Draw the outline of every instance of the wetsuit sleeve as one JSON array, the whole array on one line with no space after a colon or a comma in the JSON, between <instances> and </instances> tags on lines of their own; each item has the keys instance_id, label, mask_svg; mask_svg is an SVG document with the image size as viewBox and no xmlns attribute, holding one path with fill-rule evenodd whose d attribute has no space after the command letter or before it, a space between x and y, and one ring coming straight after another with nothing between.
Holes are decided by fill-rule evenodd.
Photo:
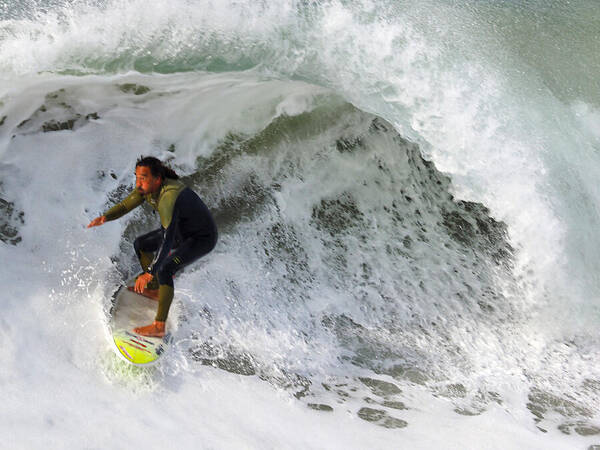
<instances>
[{"instance_id":1,"label":"wetsuit sleeve","mask_svg":"<svg viewBox=\"0 0 600 450\"><path fill-rule=\"evenodd\" d=\"M175 209L170 219L170 223L164 232L163 237L163 241L154 259L146 271L154 276L156 273L157 269L168 256L173 246L175 238L179 215L178 210Z\"/></svg>"},{"instance_id":2,"label":"wetsuit sleeve","mask_svg":"<svg viewBox=\"0 0 600 450\"><path fill-rule=\"evenodd\" d=\"M132 210L143 203L144 198L137 190L133 190L126 198L116 205L111 208L103 214L106 217L107 221L118 219Z\"/></svg>"}]
</instances>

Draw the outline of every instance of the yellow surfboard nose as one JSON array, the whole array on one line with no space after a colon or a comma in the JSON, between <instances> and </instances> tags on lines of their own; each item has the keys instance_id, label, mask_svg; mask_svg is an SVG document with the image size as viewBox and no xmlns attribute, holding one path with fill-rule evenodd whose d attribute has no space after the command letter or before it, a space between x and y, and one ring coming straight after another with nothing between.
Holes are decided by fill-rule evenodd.
<instances>
[{"instance_id":1,"label":"yellow surfboard nose","mask_svg":"<svg viewBox=\"0 0 600 450\"><path fill-rule=\"evenodd\" d=\"M130 362L137 365L142 365L151 364L158 360L160 356L164 351L170 336L168 333L164 338L143 337L127 330L121 330L113 332L113 339L116 347L121 355Z\"/></svg>"}]
</instances>

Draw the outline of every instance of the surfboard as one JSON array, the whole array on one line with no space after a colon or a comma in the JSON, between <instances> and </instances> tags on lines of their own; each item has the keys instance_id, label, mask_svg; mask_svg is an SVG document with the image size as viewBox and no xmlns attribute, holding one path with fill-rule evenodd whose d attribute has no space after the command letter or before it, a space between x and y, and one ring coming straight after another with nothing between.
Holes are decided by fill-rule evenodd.
<instances>
[{"instance_id":1,"label":"surfboard","mask_svg":"<svg viewBox=\"0 0 600 450\"><path fill-rule=\"evenodd\" d=\"M158 305L157 301L128 290L127 284L120 287L113 297L113 305L111 313L110 326L111 335L115 352L123 359L131 364L141 366L149 366L155 364L166 352L172 339L173 320L167 319L166 328L167 332L163 338L141 336L133 331L135 327L146 325L153 322Z\"/></svg>"}]
</instances>

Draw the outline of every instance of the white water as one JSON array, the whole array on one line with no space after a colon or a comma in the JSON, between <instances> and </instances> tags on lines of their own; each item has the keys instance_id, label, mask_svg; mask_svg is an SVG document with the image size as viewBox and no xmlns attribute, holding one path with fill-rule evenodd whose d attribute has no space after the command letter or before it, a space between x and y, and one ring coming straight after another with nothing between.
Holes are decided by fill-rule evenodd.
<instances>
[{"instance_id":1,"label":"white water","mask_svg":"<svg viewBox=\"0 0 600 450\"><path fill-rule=\"evenodd\" d=\"M112 2L100 10L77 2L31 19L30 8L2 7L7 19L0 28L0 122L0 196L25 215L3 213L20 238L16 246L1 242L3 303L0 383L7 391L9 447L32 448L49 441L59 448L126 446L138 441L157 447L163 442L191 448L434 448L583 448L599 442L593 427L598 425L598 322L597 191L598 107L581 70L576 88L555 82L563 72L543 72L504 41L480 41L489 29L502 32L503 14L463 5L440 4L428 15L414 7L348 6L333 2L316 7L235 5L207 7L183 2L173 12ZM173 350L156 371L132 371L111 354L106 334L108 299L117 282L136 269L130 242L140 231L157 225L142 212L90 231L84 226L132 183L135 160L142 153L168 159L216 212L222 237L215 251L176 281L181 323ZM208 361L223 365L250 367L254 375L244 376L206 366ZM71 130L41 132L44 124L78 118ZM369 378L395 384L403 392L369 387ZM457 206L448 193L490 208ZM365 407L384 412L374 424L365 420ZM537 20L561 15L558 8L538 12ZM327 404L333 412L309 409L306 404ZM429 170L418 157L419 151L436 164ZM150 67L164 74L125 72ZM391 122L375 126L370 112ZM543 419L535 425L533 412L542 408ZM477 220L490 224L494 232L486 234ZM55 73L63 70L79 72L78 77Z\"/></svg>"}]
</instances>

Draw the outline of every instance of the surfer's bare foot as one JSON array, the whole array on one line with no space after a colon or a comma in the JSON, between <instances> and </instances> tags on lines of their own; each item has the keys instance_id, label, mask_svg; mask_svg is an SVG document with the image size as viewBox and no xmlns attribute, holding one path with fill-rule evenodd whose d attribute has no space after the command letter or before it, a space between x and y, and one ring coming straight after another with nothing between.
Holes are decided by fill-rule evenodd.
<instances>
[{"instance_id":1,"label":"surfer's bare foot","mask_svg":"<svg viewBox=\"0 0 600 450\"><path fill-rule=\"evenodd\" d=\"M165 336L165 321L155 321L151 324L146 326L134 328L134 332L143 336L152 337L161 337L161 338Z\"/></svg>"},{"instance_id":2,"label":"surfer's bare foot","mask_svg":"<svg viewBox=\"0 0 600 450\"><path fill-rule=\"evenodd\" d=\"M158 289L148 289L144 288L143 292L138 294L149 298L158 301L159 291ZM134 286L128 286L128 290L132 292L136 292Z\"/></svg>"}]
</instances>

